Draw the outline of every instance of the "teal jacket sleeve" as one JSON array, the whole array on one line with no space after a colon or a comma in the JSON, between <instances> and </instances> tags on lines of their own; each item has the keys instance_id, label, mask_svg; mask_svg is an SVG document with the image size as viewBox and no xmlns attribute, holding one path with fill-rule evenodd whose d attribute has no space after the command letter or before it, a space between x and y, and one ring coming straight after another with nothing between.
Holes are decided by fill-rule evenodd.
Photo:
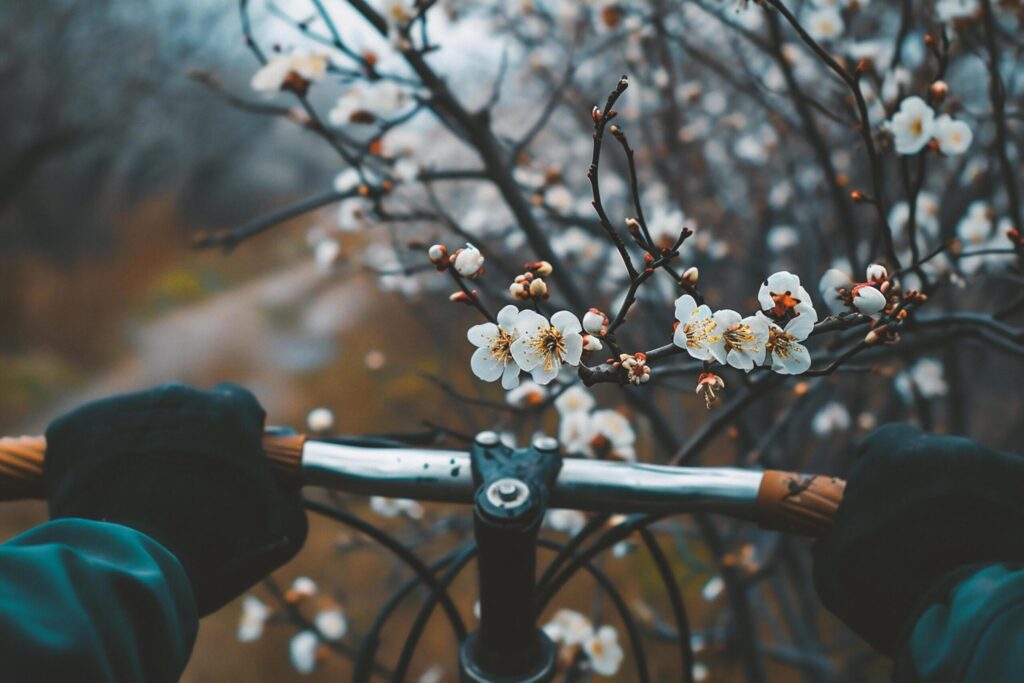
<instances>
[{"instance_id":1,"label":"teal jacket sleeve","mask_svg":"<svg viewBox=\"0 0 1024 683\"><path fill-rule=\"evenodd\" d=\"M46 523L0 545L0 680L11 683L74 681L83 683L132 682L159 683L177 681L183 671L196 636L198 620L190 585L183 569L173 554L145 535L122 525L78 519L66 519Z\"/></svg>"},{"instance_id":2,"label":"teal jacket sleeve","mask_svg":"<svg viewBox=\"0 0 1024 683\"><path fill-rule=\"evenodd\" d=\"M1024 680L1024 568L992 565L974 571L932 601L915 623L906 646L896 665L896 680L902 683L932 683L952 681L963 683L998 683Z\"/></svg>"}]
</instances>

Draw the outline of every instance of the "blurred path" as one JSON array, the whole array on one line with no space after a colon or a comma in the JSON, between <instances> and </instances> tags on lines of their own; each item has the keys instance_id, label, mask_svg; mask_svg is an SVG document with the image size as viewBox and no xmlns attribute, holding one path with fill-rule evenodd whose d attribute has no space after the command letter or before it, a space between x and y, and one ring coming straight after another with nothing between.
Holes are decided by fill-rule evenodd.
<instances>
[{"instance_id":1,"label":"blurred path","mask_svg":"<svg viewBox=\"0 0 1024 683\"><path fill-rule=\"evenodd\" d=\"M65 396L21 425L20 433L39 433L53 417L85 401L172 380L207 385L214 379L243 383L257 394L270 416L295 399L289 378L304 370L312 370L330 360L337 352L337 336L360 318L368 302L369 284L364 277L329 278L310 261L267 275L145 323L130 333L133 349L128 359L99 375L85 387Z\"/></svg>"}]
</instances>

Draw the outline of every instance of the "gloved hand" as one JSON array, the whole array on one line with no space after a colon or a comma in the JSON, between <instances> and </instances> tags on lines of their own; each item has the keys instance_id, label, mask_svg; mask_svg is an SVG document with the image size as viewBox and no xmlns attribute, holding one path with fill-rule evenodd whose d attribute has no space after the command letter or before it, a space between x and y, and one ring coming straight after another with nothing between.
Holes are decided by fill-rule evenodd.
<instances>
[{"instance_id":1,"label":"gloved hand","mask_svg":"<svg viewBox=\"0 0 1024 683\"><path fill-rule=\"evenodd\" d=\"M200 616L216 610L295 555L304 543L308 526L297 485L276 481L261 448L265 413L254 396L242 387L223 384L208 392L176 383L89 403L55 420L48 428L44 478L51 519L74 517L119 523L145 533L171 551L182 564L190 580Z\"/></svg>"},{"instance_id":2,"label":"gloved hand","mask_svg":"<svg viewBox=\"0 0 1024 683\"><path fill-rule=\"evenodd\" d=\"M889 424L877 430L864 441L848 477L844 497L831 531L814 548L814 583L823 604L878 650L891 655L897 651L929 598L957 581L971 565L1024 560L1024 458L989 449L964 438L925 434L906 424Z\"/></svg>"}]
</instances>

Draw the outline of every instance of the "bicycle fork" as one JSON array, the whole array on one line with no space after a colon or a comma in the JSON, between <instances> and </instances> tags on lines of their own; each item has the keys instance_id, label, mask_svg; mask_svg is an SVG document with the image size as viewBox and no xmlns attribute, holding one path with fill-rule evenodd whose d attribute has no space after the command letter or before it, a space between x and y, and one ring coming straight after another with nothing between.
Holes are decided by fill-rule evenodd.
<instances>
[{"instance_id":1,"label":"bicycle fork","mask_svg":"<svg viewBox=\"0 0 1024 683\"><path fill-rule=\"evenodd\" d=\"M546 683L554 679L557 653L553 643L537 625L536 543L550 497L550 490L562 466L557 440L546 437L537 438L531 448L515 449L504 446L495 432L481 432L471 450L471 465L476 491L474 501L474 529L478 550L480 627L468 636L460 650L460 682L465 683Z\"/></svg>"}]
</instances>

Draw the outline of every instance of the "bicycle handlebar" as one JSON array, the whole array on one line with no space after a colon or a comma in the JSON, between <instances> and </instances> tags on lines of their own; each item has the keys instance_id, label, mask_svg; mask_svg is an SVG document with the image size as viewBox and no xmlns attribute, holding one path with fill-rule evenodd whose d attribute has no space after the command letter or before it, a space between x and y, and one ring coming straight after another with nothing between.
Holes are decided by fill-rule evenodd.
<instances>
[{"instance_id":1,"label":"bicycle handlebar","mask_svg":"<svg viewBox=\"0 0 1024 683\"><path fill-rule=\"evenodd\" d=\"M788 472L709 467L679 467L566 458L551 494L550 507L595 512L669 514L699 511L724 514L757 522L763 527L818 537L827 531L842 499L845 482L837 478ZM304 484L358 494L417 499L421 501L472 504L475 489L468 452L410 448L373 448L322 441L295 434L284 435L267 432L263 447L274 468L300 478ZM43 497L44 437L0 438L0 501Z\"/></svg>"}]
</instances>

